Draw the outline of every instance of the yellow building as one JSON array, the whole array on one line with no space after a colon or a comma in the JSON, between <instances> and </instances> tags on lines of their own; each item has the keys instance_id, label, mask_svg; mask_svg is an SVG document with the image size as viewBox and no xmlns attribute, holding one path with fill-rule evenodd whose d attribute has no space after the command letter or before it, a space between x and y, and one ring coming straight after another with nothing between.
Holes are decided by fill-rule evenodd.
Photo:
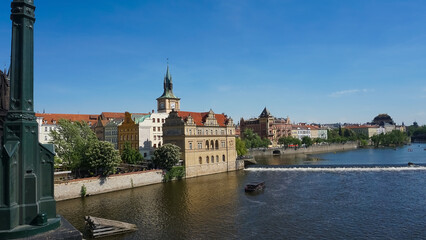
<instances>
[{"instance_id":1,"label":"yellow building","mask_svg":"<svg viewBox=\"0 0 426 240\"><path fill-rule=\"evenodd\" d=\"M240 168L237 164L236 157L237 157L235 145L235 126L232 119L223 114L216 114L211 110L208 112L195 112L171 111L163 126L163 136L164 144L169 143L179 146L181 149L181 158L184 163L186 173L186 177L193 177L210 174L229 171L233 171Z\"/></svg>"},{"instance_id":2,"label":"yellow building","mask_svg":"<svg viewBox=\"0 0 426 240\"><path fill-rule=\"evenodd\" d=\"M132 114L128 112L125 112L125 114L123 122L117 127L118 131L118 139L117 143L118 149L121 153L124 147L124 143L129 142L131 147L136 150L139 150L139 119L142 118L149 117L149 114Z\"/></svg>"}]
</instances>

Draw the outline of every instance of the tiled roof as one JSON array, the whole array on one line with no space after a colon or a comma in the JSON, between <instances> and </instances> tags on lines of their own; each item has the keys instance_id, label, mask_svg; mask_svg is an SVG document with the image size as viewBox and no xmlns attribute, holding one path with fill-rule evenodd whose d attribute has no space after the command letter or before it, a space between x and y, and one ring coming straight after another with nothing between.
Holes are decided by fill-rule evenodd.
<instances>
[{"instance_id":1,"label":"tiled roof","mask_svg":"<svg viewBox=\"0 0 426 240\"><path fill-rule=\"evenodd\" d=\"M47 121L47 124L53 124L61 119L65 119L69 120L73 122L78 121L84 121L89 123L90 121L91 125L93 125L98 122L97 121L98 115L92 114L59 114L41 113L36 113L35 116L38 117L42 117L43 121Z\"/></svg>"},{"instance_id":2,"label":"tiled roof","mask_svg":"<svg viewBox=\"0 0 426 240\"><path fill-rule=\"evenodd\" d=\"M115 119L124 119L124 114L125 116L124 112L102 112L101 115L102 116L104 120Z\"/></svg>"},{"instance_id":3,"label":"tiled roof","mask_svg":"<svg viewBox=\"0 0 426 240\"><path fill-rule=\"evenodd\" d=\"M178 116L185 120L187 119L189 115L193 118L194 121L197 126L204 126L204 121L207 117L209 113L210 112L192 112L178 111ZM223 114L215 114L215 117L220 127L221 126L225 126L227 121L227 117Z\"/></svg>"}]
</instances>

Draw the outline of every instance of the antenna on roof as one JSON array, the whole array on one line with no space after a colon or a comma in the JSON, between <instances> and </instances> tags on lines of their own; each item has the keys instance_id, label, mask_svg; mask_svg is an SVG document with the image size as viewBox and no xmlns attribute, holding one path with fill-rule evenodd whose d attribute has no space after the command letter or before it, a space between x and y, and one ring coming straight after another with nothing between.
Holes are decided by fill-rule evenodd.
<instances>
[{"instance_id":1,"label":"antenna on roof","mask_svg":"<svg viewBox=\"0 0 426 240\"><path fill-rule=\"evenodd\" d=\"M45 113L45 109L43 107L43 113Z\"/></svg>"}]
</instances>

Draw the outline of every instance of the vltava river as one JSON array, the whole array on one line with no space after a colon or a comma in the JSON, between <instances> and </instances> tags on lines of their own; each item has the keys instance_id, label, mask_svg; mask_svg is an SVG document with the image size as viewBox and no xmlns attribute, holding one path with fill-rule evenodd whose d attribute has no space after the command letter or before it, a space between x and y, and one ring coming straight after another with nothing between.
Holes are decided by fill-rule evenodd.
<instances>
[{"instance_id":1,"label":"vltava river","mask_svg":"<svg viewBox=\"0 0 426 240\"><path fill-rule=\"evenodd\" d=\"M262 166L236 172L226 173L143 187L79 199L57 202L58 213L62 215L81 231L84 227L83 216L89 215L133 223L139 227L138 232L118 236L108 239L426 239L426 150L426 144L415 144L396 149L367 149L310 156L276 157L260 158L256 159ZM257 194L246 194L243 189L246 182L261 180L266 182L266 190ZM407 167L408 161L422 165L419 167ZM302 165L295 168L289 168L289 165Z\"/></svg>"}]
</instances>

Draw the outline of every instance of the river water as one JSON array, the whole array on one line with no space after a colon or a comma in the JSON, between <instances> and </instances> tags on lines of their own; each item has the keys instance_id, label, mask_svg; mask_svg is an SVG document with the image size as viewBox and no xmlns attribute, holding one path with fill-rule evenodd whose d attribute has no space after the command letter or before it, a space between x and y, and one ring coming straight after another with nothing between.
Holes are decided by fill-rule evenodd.
<instances>
[{"instance_id":1,"label":"river water","mask_svg":"<svg viewBox=\"0 0 426 240\"><path fill-rule=\"evenodd\" d=\"M89 215L133 223L139 227L139 231L106 239L426 239L426 144L414 144L395 149L367 149L308 156L280 156L257 158L259 165L242 171L219 174L167 183L159 184L79 199L57 202L57 211L81 231L84 227L83 216ZM254 194L246 194L243 189L246 183L258 180L265 181L266 187L264 191ZM417 167L407 167L408 162L416 163Z\"/></svg>"}]
</instances>

